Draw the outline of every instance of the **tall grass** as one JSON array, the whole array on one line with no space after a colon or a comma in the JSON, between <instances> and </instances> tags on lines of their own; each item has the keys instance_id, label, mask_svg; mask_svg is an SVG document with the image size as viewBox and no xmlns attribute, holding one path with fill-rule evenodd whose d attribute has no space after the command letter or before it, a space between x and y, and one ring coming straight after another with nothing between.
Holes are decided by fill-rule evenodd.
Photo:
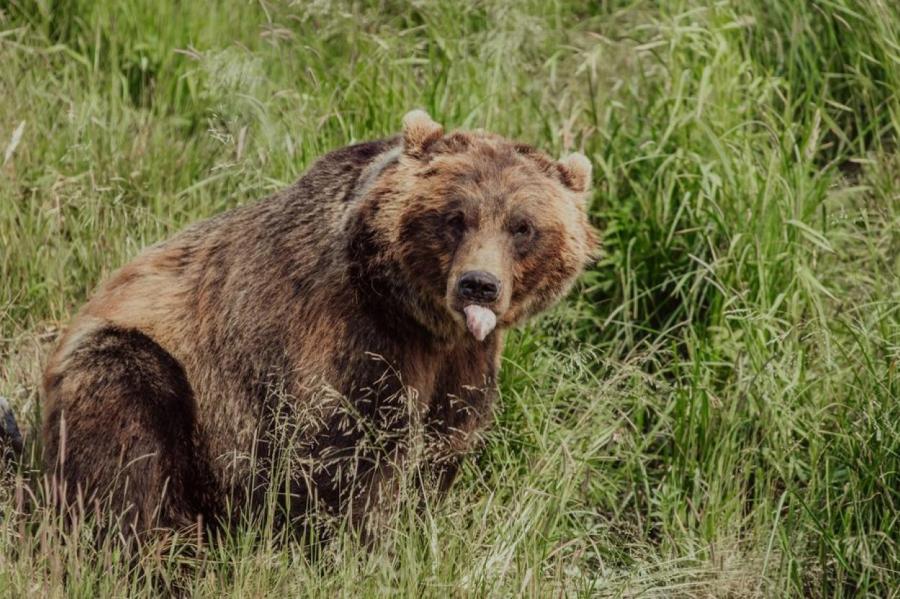
<instances>
[{"instance_id":1,"label":"tall grass","mask_svg":"<svg viewBox=\"0 0 900 599\"><path fill-rule=\"evenodd\" d=\"M404 111L421 105L449 127L484 127L558 153L582 149L596 165L592 213L604 237L604 255L565 304L511 337L505 354L497 422L446 503L422 515L402 511L374 552L340 538L329 546L326 567L267 526L244 526L217 545L192 552L161 546L137 563L124 559L113 544L94 545L88 528L68 535L41 506L16 514L16 485L1 487L0 586L15 595L155 595L161 578L199 595L406 595L897 596L900 585L900 118L900 5L886 0L700 2L463 0L459 2L198 2L11 0L0 2L0 248L0 394L10 397L27 429L38 421L40 364L60 329L101 279L144 247L192 222L286 186L327 149L394 132Z\"/></svg>"}]
</instances>

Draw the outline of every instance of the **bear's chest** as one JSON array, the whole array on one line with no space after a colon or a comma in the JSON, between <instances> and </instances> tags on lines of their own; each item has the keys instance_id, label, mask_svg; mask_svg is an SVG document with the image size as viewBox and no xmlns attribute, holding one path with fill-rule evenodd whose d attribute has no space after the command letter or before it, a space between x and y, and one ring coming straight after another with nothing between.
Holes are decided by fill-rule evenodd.
<instances>
[{"instance_id":1,"label":"bear's chest","mask_svg":"<svg viewBox=\"0 0 900 599\"><path fill-rule=\"evenodd\" d=\"M361 416L367 417L375 423L390 427L400 420L406 421L423 416L434 402L438 389L438 381L444 366L441 354L415 348L417 351L386 351L391 348L380 347L376 350L353 351L337 357L331 369L334 387Z\"/></svg>"}]
</instances>

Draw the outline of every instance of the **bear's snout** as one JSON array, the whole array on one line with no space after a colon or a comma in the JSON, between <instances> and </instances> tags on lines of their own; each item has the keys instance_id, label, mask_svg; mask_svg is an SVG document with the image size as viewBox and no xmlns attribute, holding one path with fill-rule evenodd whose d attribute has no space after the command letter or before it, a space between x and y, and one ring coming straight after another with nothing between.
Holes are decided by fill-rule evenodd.
<instances>
[{"instance_id":1,"label":"bear's snout","mask_svg":"<svg viewBox=\"0 0 900 599\"><path fill-rule=\"evenodd\" d=\"M466 301L470 301L484 303L491 303L497 300L500 294L501 284L500 280L491 273L484 271L468 271L460 276L457 286L457 292L460 298Z\"/></svg>"}]
</instances>

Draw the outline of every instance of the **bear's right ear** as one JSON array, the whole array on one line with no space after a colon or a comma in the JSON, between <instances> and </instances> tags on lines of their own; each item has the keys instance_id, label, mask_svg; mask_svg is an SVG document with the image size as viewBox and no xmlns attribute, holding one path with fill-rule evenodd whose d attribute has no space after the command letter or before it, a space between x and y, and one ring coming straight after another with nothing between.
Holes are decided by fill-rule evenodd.
<instances>
[{"instance_id":1,"label":"bear's right ear","mask_svg":"<svg viewBox=\"0 0 900 599\"><path fill-rule=\"evenodd\" d=\"M415 158L423 158L429 146L442 137L444 131L442 126L434 121L425 111L418 109L408 112L403 119L403 135L404 153Z\"/></svg>"}]
</instances>

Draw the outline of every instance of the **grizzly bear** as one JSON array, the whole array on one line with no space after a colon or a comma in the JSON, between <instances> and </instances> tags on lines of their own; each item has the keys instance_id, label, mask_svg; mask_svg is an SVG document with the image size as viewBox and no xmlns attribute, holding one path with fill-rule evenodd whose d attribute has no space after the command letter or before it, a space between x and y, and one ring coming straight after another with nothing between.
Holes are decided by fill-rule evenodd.
<instances>
[{"instance_id":1,"label":"grizzly bear","mask_svg":"<svg viewBox=\"0 0 900 599\"><path fill-rule=\"evenodd\" d=\"M310 514L331 515L362 531L381 504L394 500L413 434L419 442L422 470L438 495L444 493L490 417L505 330L550 306L565 294L594 252L596 237L585 213L592 169L580 153L556 162L532 147L481 131L445 133L425 112L406 114L402 135L338 149L318 160L294 185L265 199L209 218L148 249L112 275L85 305L62 338L45 371L42 439L45 470L66 505L114 507L131 531L220 525L277 493L288 523L302 522ZM276 475L274 455L287 451L290 473ZM284 422L292 423L291 434L281 434Z\"/></svg>"}]
</instances>

